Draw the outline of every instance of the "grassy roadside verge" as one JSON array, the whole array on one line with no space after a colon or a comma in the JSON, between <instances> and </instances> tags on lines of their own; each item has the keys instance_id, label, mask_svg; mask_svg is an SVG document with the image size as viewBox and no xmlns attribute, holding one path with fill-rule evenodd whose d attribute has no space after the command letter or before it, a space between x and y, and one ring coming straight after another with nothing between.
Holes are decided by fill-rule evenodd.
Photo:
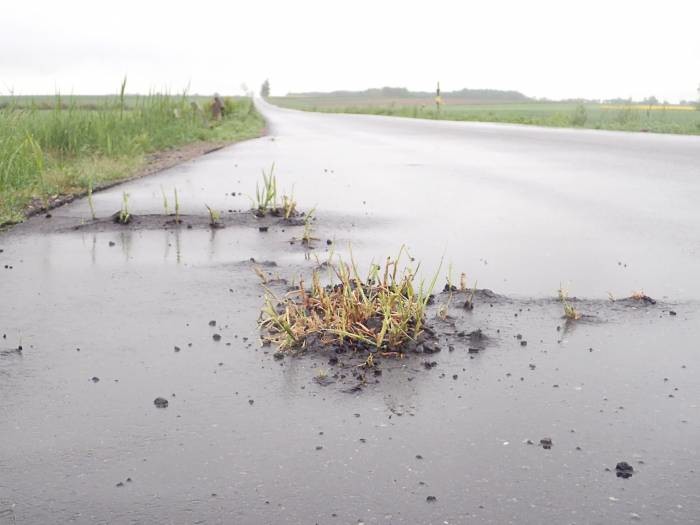
<instances>
[{"instance_id":1,"label":"grassy roadside verge","mask_svg":"<svg viewBox=\"0 0 700 525\"><path fill-rule=\"evenodd\" d=\"M440 111L436 110L434 100L422 98L404 98L345 96L302 96L270 97L270 103L283 107L308 111L340 113L384 115L401 117L483 122L509 123L544 126L681 134L700 135L700 112L692 106L631 104L580 104L573 102L537 102L468 103L458 100L446 100Z\"/></svg>"},{"instance_id":2,"label":"grassy roadside verge","mask_svg":"<svg viewBox=\"0 0 700 525\"><path fill-rule=\"evenodd\" d=\"M0 108L0 226L20 222L28 215L53 206L87 192L89 186L94 189L153 171L153 167L173 165L171 151L183 147L187 159L225 144L260 136L264 129L264 121L249 98L225 98L224 118L219 121L212 120L208 109L185 96L149 95L127 105L123 97L117 97L98 106L80 106L80 98L65 101L57 97L53 109L45 109L41 106L9 103Z\"/></svg>"}]
</instances>

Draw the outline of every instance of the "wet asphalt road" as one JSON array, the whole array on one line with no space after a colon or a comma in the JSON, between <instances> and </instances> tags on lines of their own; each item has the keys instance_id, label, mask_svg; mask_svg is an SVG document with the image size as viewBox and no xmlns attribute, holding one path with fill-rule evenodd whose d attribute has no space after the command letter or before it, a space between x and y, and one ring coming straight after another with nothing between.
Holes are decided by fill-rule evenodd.
<instances>
[{"instance_id":1,"label":"wet asphalt road","mask_svg":"<svg viewBox=\"0 0 700 525\"><path fill-rule=\"evenodd\" d=\"M270 124L270 137L239 145L229 150L96 196L97 208L107 214L119 209L122 191L128 191L134 213L162 213L161 187L170 193L177 186L184 212L205 213L204 203L223 210L249 208L259 170L275 162L280 186L293 191L302 208L367 219L375 223L371 238L351 239L359 251L366 241L370 254L397 250L402 242L411 245L426 267L434 267L442 256L484 286L511 294L546 297L564 282L572 294L593 297L619 296L642 288L651 295L700 300L700 280L694 276L700 266L700 206L700 137L543 128L527 126L429 121L358 115L313 114L281 109L258 102ZM66 208L59 213L89 217L86 203ZM230 191L245 193L231 198Z\"/></svg>"},{"instance_id":2,"label":"wet asphalt road","mask_svg":"<svg viewBox=\"0 0 700 525\"><path fill-rule=\"evenodd\" d=\"M265 235L247 223L222 229L74 230L66 226L89 218L87 204L81 200L0 235L0 348L0 523L629 523L696 523L700 512L700 353L700 232L700 138L300 113L261 105L270 123L270 134L94 196L98 215L106 216L119 209L122 191L128 191L133 214L162 213L161 189L178 188L183 214L203 214L205 203L224 212L248 208L260 170L275 161L281 187L293 188L301 209L317 208L316 235L345 251L348 241L361 265L396 252L403 242L431 270L443 256L455 271L512 299L453 313L458 329L482 328L492 341L480 354L470 354L462 342L434 357L439 366L426 371L418 358L391 365L377 384L358 394L342 393L340 384L323 387L312 381L319 368L329 368L324 357L275 360L258 345L256 325L262 292L245 260L276 260L276 271L288 278L311 269L302 249L287 241L301 229L273 227ZM592 318L562 331L561 308L551 300L560 282L587 299ZM618 298L640 288L661 301L654 307L615 308L605 303L608 291ZM625 460L636 469L630 479L616 478L614 467ZM166 410L152 405L157 395L170 399ZM536 445L544 436L554 440L550 451ZM323 259L328 248L321 240L315 252Z\"/></svg>"}]
</instances>

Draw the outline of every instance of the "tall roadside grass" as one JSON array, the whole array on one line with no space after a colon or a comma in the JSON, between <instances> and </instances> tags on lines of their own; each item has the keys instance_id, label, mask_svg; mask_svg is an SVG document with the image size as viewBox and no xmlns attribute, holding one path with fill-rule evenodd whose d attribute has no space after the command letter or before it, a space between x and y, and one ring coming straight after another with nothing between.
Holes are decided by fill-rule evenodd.
<instances>
[{"instance_id":1,"label":"tall roadside grass","mask_svg":"<svg viewBox=\"0 0 700 525\"><path fill-rule=\"evenodd\" d=\"M222 143L258 136L265 125L250 99L226 98L223 121L211 121L209 109L186 95L177 96L158 94L130 98L126 105L123 88L120 96L104 100L99 105L81 106L79 97L67 100L57 96L51 109L25 101L6 101L0 109L0 224L22 221L27 206L46 206L58 196L85 192L91 184L97 187L102 183L116 181L133 175L145 162L145 155L199 141Z\"/></svg>"}]
</instances>

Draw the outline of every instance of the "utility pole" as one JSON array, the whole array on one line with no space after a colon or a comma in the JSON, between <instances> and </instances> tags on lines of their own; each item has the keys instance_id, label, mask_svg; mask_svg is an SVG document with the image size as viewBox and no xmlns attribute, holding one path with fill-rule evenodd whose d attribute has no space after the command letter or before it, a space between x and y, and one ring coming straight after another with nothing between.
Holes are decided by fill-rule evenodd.
<instances>
[{"instance_id":1,"label":"utility pole","mask_svg":"<svg viewBox=\"0 0 700 525\"><path fill-rule=\"evenodd\" d=\"M436 91L435 104L436 102L436 109L438 118L440 117L440 113L442 102L441 96L440 85L439 81L438 80Z\"/></svg>"}]
</instances>

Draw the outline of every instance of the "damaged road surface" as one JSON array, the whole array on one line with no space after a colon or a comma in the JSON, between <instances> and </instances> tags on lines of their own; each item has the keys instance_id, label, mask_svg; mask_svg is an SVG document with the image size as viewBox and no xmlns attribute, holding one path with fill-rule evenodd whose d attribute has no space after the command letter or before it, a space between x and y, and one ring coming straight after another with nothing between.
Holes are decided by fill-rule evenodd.
<instances>
[{"instance_id":1,"label":"damaged road surface","mask_svg":"<svg viewBox=\"0 0 700 525\"><path fill-rule=\"evenodd\" d=\"M0 523L584 523L696 523L700 510L700 229L700 138L305 113L278 109L260 102L272 133L94 195L95 221L85 200L78 200L0 234ZM367 370L336 352L282 352L261 344L258 319L265 300L260 272L279 295L334 255L349 259L349 244L361 270L396 254L403 244L428 277L444 262L427 316L434 334L429 344L414 344L404 357L382 357ZM300 242L305 223L249 214L260 172L274 162L280 190L293 191L300 211L315 209L312 248ZM442 291L449 266L475 286L472 309L464 307L466 293ZM178 189L181 224L163 213L162 194ZM565 286L581 319L566 322L556 293ZM134 220L125 226L108 220L120 208L125 191ZM219 228L210 228L205 204L221 212Z\"/></svg>"}]
</instances>

